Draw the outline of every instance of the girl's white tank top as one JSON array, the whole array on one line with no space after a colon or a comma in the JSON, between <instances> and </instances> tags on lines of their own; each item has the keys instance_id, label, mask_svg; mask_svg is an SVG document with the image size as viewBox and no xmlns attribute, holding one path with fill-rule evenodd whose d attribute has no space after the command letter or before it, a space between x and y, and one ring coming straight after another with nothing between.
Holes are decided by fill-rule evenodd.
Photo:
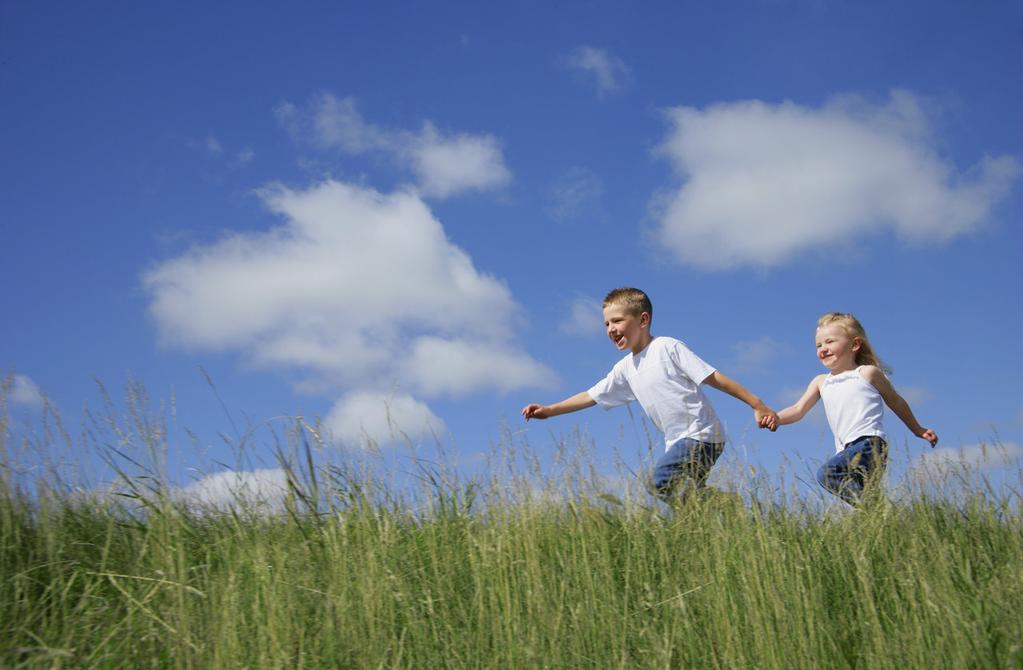
<instances>
[{"instance_id":1,"label":"girl's white tank top","mask_svg":"<svg viewBox=\"0 0 1023 670\"><path fill-rule=\"evenodd\" d=\"M860 374L860 367L840 374L826 376L820 386L820 391L828 421L835 438L836 453L842 451L846 444L864 436L877 436L887 440L883 425L884 402L878 390Z\"/></svg>"}]
</instances>

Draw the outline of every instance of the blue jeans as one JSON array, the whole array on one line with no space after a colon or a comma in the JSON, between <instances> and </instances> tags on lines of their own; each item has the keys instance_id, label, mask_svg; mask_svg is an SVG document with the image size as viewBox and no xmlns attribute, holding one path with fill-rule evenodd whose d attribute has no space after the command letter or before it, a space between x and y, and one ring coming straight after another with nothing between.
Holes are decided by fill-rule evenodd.
<instances>
[{"instance_id":1,"label":"blue jeans","mask_svg":"<svg viewBox=\"0 0 1023 670\"><path fill-rule=\"evenodd\" d=\"M824 463L817 473L817 479L821 486L830 492L838 496L851 505L855 505L861 497L865 488L875 482L883 473L886 465L888 448L884 439L874 436L862 436L846 444L843 450Z\"/></svg>"},{"instance_id":2,"label":"blue jeans","mask_svg":"<svg viewBox=\"0 0 1023 670\"><path fill-rule=\"evenodd\" d=\"M712 467L723 451L724 444L705 442L689 438L683 438L672 445L655 465L652 482L656 495L666 502L670 502L679 484L683 484L682 497L686 496L691 490L703 487Z\"/></svg>"}]
</instances>

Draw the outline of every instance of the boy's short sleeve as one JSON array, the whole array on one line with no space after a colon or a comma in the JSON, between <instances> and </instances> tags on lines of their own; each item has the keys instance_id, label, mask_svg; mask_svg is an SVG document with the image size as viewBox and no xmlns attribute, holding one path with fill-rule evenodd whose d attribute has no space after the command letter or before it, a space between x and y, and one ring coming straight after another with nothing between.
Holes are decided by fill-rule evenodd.
<instances>
[{"instance_id":1,"label":"boy's short sleeve","mask_svg":"<svg viewBox=\"0 0 1023 670\"><path fill-rule=\"evenodd\" d=\"M674 363L678 366L679 370L697 385L700 385L705 379L716 371L716 368L707 363L686 346L682 341L675 341L672 346L669 354Z\"/></svg>"},{"instance_id":2,"label":"boy's short sleeve","mask_svg":"<svg viewBox=\"0 0 1023 670\"><path fill-rule=\"evenodd\" d=\"M605 378L590 388L587 392L593 400L605 410L631 402L636 399L630 386L625 376L616 365Z\"/></svg>"}]
</instances>

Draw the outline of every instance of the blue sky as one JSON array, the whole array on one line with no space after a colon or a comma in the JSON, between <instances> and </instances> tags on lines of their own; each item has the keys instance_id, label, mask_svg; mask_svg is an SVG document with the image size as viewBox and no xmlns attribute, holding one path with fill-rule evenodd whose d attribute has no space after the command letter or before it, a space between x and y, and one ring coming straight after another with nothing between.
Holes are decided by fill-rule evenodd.
<instances>
[{"instance_id":1,"label":"blue sky","mask_svg":"<svg viewBox=\"0 0 1023 670\"><path fill-rule=\"evenodd\" d=\"M245 425L284 415L318 419L341 442L356 449L367 434L387 445L381 407L415 444L430 445L438 434L450 458L467 471L510 432L543 454L579 425L591 436L598 463L617 449L638 469L645 445L624 410L584 413L524 425L517 413L528 401L551 402L591 386L619 357L603 333L598 301L611 287L639 285L655 302L654 333L675 336L778 409L793 401L819 368L812 351L815 318L831 309L856 313L921 421L941 436L939 458L975 457L978 444L1001 443L1018 467L1023 445L1020 327L1023 178L1023 7L1014 3L767 1L718 3L372 3L185 3L3 3L0 7L0 205L5 275L0 363L12 386L8 401L15 431L33 431L45 396L76 435L83 411L103 407L97 380L119 401L129 378L143 382L154 406L175 399L169 474L181 486L231 460L221 438L231 424L200 370L206 370L235 421ZM772 471L788 460L806 469L831 453L831 437L819 413L773 435L754 430L749 410L732 398L708 391L730 429L732 457ZM886 427L907 452L892 464L895 479L928 449L889 414ZM249 465L273 469L273 456L264 440Z\"/></svg>"}]
</instances>

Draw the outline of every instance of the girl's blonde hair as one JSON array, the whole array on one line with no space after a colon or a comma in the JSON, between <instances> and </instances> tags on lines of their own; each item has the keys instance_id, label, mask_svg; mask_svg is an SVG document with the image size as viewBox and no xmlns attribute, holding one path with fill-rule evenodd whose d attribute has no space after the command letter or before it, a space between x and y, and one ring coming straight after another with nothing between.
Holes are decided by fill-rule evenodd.
<instances>
[{"instance_id":1,"label":"girl's blonde hair","mask_svg":"<svg viewBox=\"0 0 1023 670\"><path fill-rule=\"evenodd\" d=\"M886 374L891 375L891 369L877 356L872 347L862 325L854 315L848 313L830 312L819 317L817 325L818 329L829 325L836 324L842 327L850 338L859 338L861 343L859 349L856 353L855 361L856 365L872 365L878 367Z\"/></svg>"}]
</instances>

